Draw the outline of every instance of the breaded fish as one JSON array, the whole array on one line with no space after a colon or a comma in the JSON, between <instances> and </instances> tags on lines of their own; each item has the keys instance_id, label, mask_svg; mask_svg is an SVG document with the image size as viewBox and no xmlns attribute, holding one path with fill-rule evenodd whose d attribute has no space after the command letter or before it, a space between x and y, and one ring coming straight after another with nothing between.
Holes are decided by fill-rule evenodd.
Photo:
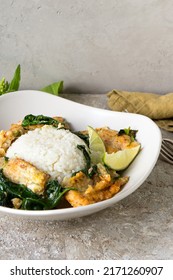
<instances>
[{"instance_id":1,"label":"breaded fish","mask_svg":"<svg viewBox=\"0 0 173 280\"><path fill-rule=\"evenodd\" d=\"M100 137L103 141L105 145L106 151L107 153L111 153L116 152L120 150L127 149L129 149L138 145L140 144L136 141L132 141L130 136L126 134L120 135L119 135L117 131L104 127L106 128L100 128L96 129L97 132Z\"/></svg>"},{"instance_id":2,"label":"breaded fish","mask_svg":"<svg viewBox=\"0 0 173 280\"><path fill-rule=\"evenodd\" d=\"M122 177L118 179L116 179L114 183L111 183L108 179L108 181L103 179L94 186L88 186L88 187L85 192L83 192L76 190L71 190L66 193L65 197L68 202L74 207L83 206L91 204L108 199L113 197L116 193L120 191L121 187L125 185L128 181L128 177L126 176L127 177Z\"/></svg>"},{"instance_id":3,"label":"breaded fish","mask_svg":"<svg viewBox=\"0 0 173 280\"><path fill-rule=\"evenodd\" d=\"M92 179L87 177L86 174L81 171L76 174L77 175L70 177L67 183L66 181L66 187L68 187L76 189L77 190L71 190L66 193L65 197L68 202L74 207L82 206L92 204L96 202L102 201L112 197L118 192L120 191L121 187L127 183L129 178L127 176L123 177L114 177L114 178L108 173L106 169L103 165L99 163L97 166L98 173L94 175Z\"/></svg>"},{"instance_id":4,"label":"breaded fish","mask_svg":"<svg viewBox=\"0 0 173 280\"><path fill-rule=\"evenodd\" d=\"M7 161L3 168L3 174L11 181L18 184L23 184L34 192L40 195L44 193L46 183L49 178L49 175L37 169L36 167L29 163L21 159L15 158Z\"/></svg>"}]
</instances>

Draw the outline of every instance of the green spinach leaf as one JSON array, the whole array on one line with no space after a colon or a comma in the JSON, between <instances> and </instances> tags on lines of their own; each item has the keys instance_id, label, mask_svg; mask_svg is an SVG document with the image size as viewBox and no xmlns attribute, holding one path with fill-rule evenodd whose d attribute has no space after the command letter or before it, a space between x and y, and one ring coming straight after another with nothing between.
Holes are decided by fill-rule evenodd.
<instances>
[{"instance_id":1,"label":"green spinach leaf","mask_svg":"<svg viewBox=\"0 0 173 280\"><path fill-rule=\"evenodd\" d=\"M62 188L62 187L57 180L51 180L47 182L46 190L45 209L52 209L56 207L56 206L59 202L65 193L71 189L73 188Z\"/></svg>"},{"instance_id":2,"label":"green spinach leaf","mask_svg":"<svg viewBox=\"0 0 173 280\"><path fill-rule=\"evenodd\" d=\"M0 190L2 190L8 194L10 194L14 197L23 198L29 197L34 198L39 198L39 195L36 194L26 187L25 185L19 184L14 183L7 179L3 174L2 169L0 172Z\"/></svg>"},{"instance_id":3,"label":"green spinach leaf","mask_svg":"<svg viewBox=\"0 0 173 280\"><path fill-rule=\"evenodd\" d=\"M22 122L22 126L24 127L32 125L44 124L56 126L57 128L60 123L59 121L47 116L41 115L37 115L37 116L30 114L25 116Z\"/></svg>"},{"instance_id":4,"label":"green spinach leaf","mask_svg":"<svg viewBox=\"0 0 173 280\"><path fill-rule=\"evenodd\" d=\"M89 135L88 134L84 134L80 132L78 132L78 131L73 133L76 135L84 141L87 145L89 148Z\"/></svg>"},{"instance_id":5,"label":"green spinach leaf","mask_svg":"<svg viewBox=\"0 0 173 280\"><path fill-rule=\"evenodd\" d=\"M80 170L80 171L84 172L88 177L88 170L90 169L91 165L91 159L87 150L86 149L85 145L77 145L77 148L82 151L86 162L86 167L84 169ZM76 172L72 174L74 177L74 174L78 173Z\"/></svg>"},{"instance_id":6,"label":"green spinach leaf","mask_svg":"<svg viewBox=\"0 0 173 280\"><path fill-rule=\"evenodd\" d=\"M13 183L10 181L3 175L2 170L0 170L0 206L12 207L11 199L14 198L20 198L22 201L21 209L28 210L46 210L55 208L57 206L64 194L72 188L63 188L59 183L57 180L51 180L47 182L45 194L41 196L35 193L31 190L25 186L21 184L17 184Z\"/></svg>"},{"instance_id":7,"label":"green spinach leaf","mask_svg":"<svg viewBox=\"0 0 173 280\"><path fill-rule=\"evenodd\" d=\"M47 210L56 208L56 207L65 193L71 189L69 188L62 188L62 187L57 180L49 180L46 186L46 190L44 196L44 197L37 199L31 198L27 198L23 200L22 206L21 208L25 210Z\"/></svg>"},{"instance_id":8,"label":"green spinach leaf","mask_svg":"<svg viewBox=\"0 0 173 280\"><path fill-rule=\"evenodd\" d=\"M11 207L11 199L16 197L21 199L25 198L29 197L27 198L39 199L39 196L33 192L25 186L21 184L17 184L13 183L6 178L3 174L2 170L0 170L0 205L3 206Z\"/></svg>"}]
</instances>

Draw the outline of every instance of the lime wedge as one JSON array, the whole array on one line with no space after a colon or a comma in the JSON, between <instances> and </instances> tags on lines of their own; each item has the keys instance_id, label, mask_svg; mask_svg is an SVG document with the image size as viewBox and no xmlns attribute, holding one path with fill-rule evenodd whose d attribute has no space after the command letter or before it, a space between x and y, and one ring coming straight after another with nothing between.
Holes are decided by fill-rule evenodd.
<instances>
[{"instance_id":1,"label":"lime wedge","mask_svg":"<svg viewBox=\"0 0 173 280\"><path fill-rule=\"evenodd\" d=\"M103 157L105 153L105 146L102 140L96 131L90 126L87 127L89 136L89 141L90 155L92 163L95 164L103 162Z\"/></svg>"},{"instance_id":2,"label":"lime wedge","mask_svg":"<svg viewBox=\"0 0 173 280\"><path fill-rule=\"evenodd\" d=\"M126 169L134 159L136 157L140 150L140 145L138 145L132 148L126 149L112 153L111 154L105 153L103 158L104 164L111 168L112 169L118 171Z\"/></svg>"}]
</instances>

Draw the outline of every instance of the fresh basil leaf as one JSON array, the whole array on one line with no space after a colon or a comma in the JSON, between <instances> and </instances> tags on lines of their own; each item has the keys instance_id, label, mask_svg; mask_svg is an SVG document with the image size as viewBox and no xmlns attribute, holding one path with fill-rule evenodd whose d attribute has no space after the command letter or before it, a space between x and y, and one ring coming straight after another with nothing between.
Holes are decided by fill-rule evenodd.
<instances>
[{"instance_id":1,"label":"fresh basil leaf","mask_svg":"<svg viewBox=\"0 0 173 280\"><path fill-rule=\"evenodd\" d=\"M58 81L60 82L56 82L45 87L41 89L41 91L49 93L55 95L59 95L59 93L61 93L63 89L63 81Z\"/></svg>"},{"instance_id":2,"label":"fresh basil leaf","mask_svg":"<svg viewBox=\"0 0 173 280\"><path fill-rule=\"evenodd\" d=\"M17 91L19 89L20 83L20 77L21 79L20 70L20 65L18 65L16 69L12 80L11 81L9 85L8 91L7 92Z\"/></svg>"}]
</instances>

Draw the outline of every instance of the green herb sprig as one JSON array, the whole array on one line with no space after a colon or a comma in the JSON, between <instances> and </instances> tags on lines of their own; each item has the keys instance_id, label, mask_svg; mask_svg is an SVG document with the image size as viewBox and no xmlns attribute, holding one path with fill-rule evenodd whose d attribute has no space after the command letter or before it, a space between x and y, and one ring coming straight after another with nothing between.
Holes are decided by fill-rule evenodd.
<instances>
[{"instance_id":1,"label":"green herb sprig","mask_svg":"<svg viewBox=\"0 0 173 280\"><path fill-rule=\"evenodd\" d=\"M45 124L49 125L52 125L56 127L58 127L60 123L59 121L47 116L41 115L35 115L37 116L30 114L25 116L22 122L22 126L25 127L32 125L37 125L42 124L47 125Z\"/></svg>"},{"instance_id":2,"label":"green herb sprig","mask_svg":"<svg viewBox=\"0 0 173 280\"><path fill-rule=\"evenodd\" d=\"M19 63L15 71L12 79L11 82L8 82L4 76L0 81L0 95L2 95L11 92L18 91L20 86L21 74L21 67ZM64 82L62 81L58 81L40 89L40 91L46 92L57 96L58 95L63 91Z\"/></svg>"},{"instance_id":3,"label":"green herb sprig","mask_svg":"<svg viewBox=\"0 0 173 280\"><path fill-rule=\"evenodd\" d=\"M131 141L135 141L137 132L139 131L137 130L132 130L129 126L129 128L120 129L118 133L118 136L124 135L125 134L131 137Z\"/></svg>"},{"instance_id":4,"label":"green herb sprig","mask_svg":"<svg viewBox=\"0 0 173 280\"><path fill-rule=\"evenodd\" d=\"M9 92L18 91L19 88L21 75L20 72L21 71L20 64L19 64L16 69L14 73L13 77L10 83L7 81L6 80L4 76L0 81L0 95L1 95L5 94Z\"/></svg>"}]
</instances>

